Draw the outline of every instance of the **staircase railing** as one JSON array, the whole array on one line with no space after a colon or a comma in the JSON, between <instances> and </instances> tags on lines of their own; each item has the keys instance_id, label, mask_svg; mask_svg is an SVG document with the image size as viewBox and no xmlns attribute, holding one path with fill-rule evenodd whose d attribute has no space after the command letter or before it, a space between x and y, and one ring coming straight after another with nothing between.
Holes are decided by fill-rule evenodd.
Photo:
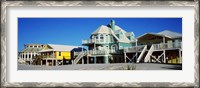
<instances>
[{"instance_id":1,"label":"staircase railing","mask_svg":"<svg viewBox=\"0 0 200 88\"><path fill-rule=\"evenodd\" d=\"M137 63L139 63L142 57L147 49L147 45L146 44L138 58L137 59Z\"/></svg>"},{"instance_id":2,"label":"staircase railing","mask_svg":"<svg viewBox=\"0 0 200 88\"><path fill-rule=\"evenodd\" d=\"M154 45L152 45L147 54L145 57L144 62L149 62L150 61L150 57L152 54L154 49Z\"/></svg>"},{"instance_id":3,"label":"staircase railing","mask_svg":"<svg viewBox=\"0 0 200 88\"><path fill-rule=\"evenodd\" d=\"M81 52L74 60L74 64L77 64L82 57L84 56L84 52Z\"/></svg>"}]
</instances>

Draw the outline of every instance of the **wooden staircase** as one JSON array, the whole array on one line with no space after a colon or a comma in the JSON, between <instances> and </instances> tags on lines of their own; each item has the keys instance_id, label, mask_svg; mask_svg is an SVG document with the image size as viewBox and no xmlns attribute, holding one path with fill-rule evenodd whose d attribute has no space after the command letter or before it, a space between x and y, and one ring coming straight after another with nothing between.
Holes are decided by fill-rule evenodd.
<instances>
[{"instance_id":1,"label":"wooden staircase","mask_svg":"<svg viewBox=\"0 0 200 88\"><path fill-rule=\"evenodd\" d=\"M139 63L141 60L143 56L147 49L147 45L145 45L145 46L137 59L137 63Z\"/></svg>"},{"instance_id":2,"label":"wooden staircase","mask_svg":"<svg viewBox=\"0 0 200 88\"><path fill-rule=\"evenodd\" d=\"M82 52L74 59L73 64L77 64L81 59L84 55L84 52Z\"/></svg>"},{"instance_id":3,"label":"wooden staircase","mask_svg":"<svg viewBox=\"0 0 200 88\"><path fill-rule=\"evenodd\" d=\"M149 49L147 54L144 59L144 62L150 62L150 58L153 52L154 48L154 46L152 44L150 49Z\"/></svg>"}]
</instances>

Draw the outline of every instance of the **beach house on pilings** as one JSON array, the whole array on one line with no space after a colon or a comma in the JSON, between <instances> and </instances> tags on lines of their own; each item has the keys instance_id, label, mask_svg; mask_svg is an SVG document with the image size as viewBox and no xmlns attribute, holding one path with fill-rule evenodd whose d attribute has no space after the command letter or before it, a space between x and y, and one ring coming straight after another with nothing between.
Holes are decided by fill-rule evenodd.
<instances>
[{"instance_id":1,"label":"beach house on pilings","mask_svg":"<svg viewBox=\"0 0 200 88\"><path fill-rule=\"evenodd\" d=\"M133 46L133 43L135 39L134 33L132 32L127 32L121 28L119 26L115 25L115 21L113 20L111 20L111 23L105 26L106 25L102 25L94 31L91 35L89 40L82 40L82 45L87 46L88 46L88 51L82 52L77 53L74 59L74 64L81 63L124 63L125 60L124 59L123 49L126 47L130 47Z\"/></svg>"},{"instance_id":2,"label":"beach house on pilings","mask_svg":"<svg viewBox=\"0 0 200 88\"><path fill-rule=\"evenodd\" d=\"M163 63L178 64L182 64L182 34L168 30L166 30L156 33L145 33L142 35L136 38L135 37L133 32L127 32L118 26L116 25L114 20L111 20L111 23L107 25L103 25L96 29L91 35L89 40L82 40L82 45L87 46L88 46L88 51L76 52L74 52L73 61L72 59L72 64L77 64L102 63Z\"/></svg>"}]
</instances>

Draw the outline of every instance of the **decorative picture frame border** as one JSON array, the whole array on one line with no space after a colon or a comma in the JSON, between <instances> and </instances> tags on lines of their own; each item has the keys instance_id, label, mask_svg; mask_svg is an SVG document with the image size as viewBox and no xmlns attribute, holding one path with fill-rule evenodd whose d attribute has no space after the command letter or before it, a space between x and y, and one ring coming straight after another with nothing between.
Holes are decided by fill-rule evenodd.
<instances>
[{"instance_id":1,"label":"decorative picture frame border","mask_svg":"<svg viewBox=\"0 0 200 88\"><path fill-rule=\"evenodd\" d=\"M1 4L1 53L1 87L60 87L58 86L67 87L191 87L191 86L195 87L199 87L199 38L199 1L59 1L61 2L53 1L2 1ZM195 29L195 51L194 49L195 55L195 68L194 66L195 72L195 81L194 83L178 82L166 82L162 83L140 82L125 82L121 83L105 82L93 82L89 83L83 82L66 82L62 83L46 82L34 82L30 83L20 82L13 83L7 82L6 77L7 77L6 66L6 57L7 53L6 52L7 45L6 41L6 22L7 24L6 17L6 8L10 6L181 6L194 6L195 8L195 25L194 23Z\"/></svg>"}]
</instances>

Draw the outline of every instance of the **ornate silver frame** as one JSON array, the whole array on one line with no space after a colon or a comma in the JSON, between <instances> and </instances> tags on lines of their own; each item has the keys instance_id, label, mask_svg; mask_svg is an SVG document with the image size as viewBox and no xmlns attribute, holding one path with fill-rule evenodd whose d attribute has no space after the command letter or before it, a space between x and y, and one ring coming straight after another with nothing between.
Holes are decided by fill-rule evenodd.
<instances>
[{"instance_id":1,"label":"ornate silver frame","mask_svg":"<svg viewBox=\"0 0 200 88\"><path fill-rule=\"evenodd\" d=\"M1 60L1 87L60 87L58 86L67 87L192 87L199 87L199 39L199 1L63 1L59 2L53 1L2 1L1 12ZM41 83L38 82L28 83L19 82L15 83L11 83L6 81L6 38L6 12L6 8L9 6L194 6L195 8L195 25L195 51L195 68L194 66L195 72L195 78L194 83L178 82L153 83L149 82L150 83L138 82L130 82L116 83L108 82L110 83L104 82L98 82L86 83L78 82L74 83L69 82L61 83L45 82Z\"/></svg>"}]
</instances>

